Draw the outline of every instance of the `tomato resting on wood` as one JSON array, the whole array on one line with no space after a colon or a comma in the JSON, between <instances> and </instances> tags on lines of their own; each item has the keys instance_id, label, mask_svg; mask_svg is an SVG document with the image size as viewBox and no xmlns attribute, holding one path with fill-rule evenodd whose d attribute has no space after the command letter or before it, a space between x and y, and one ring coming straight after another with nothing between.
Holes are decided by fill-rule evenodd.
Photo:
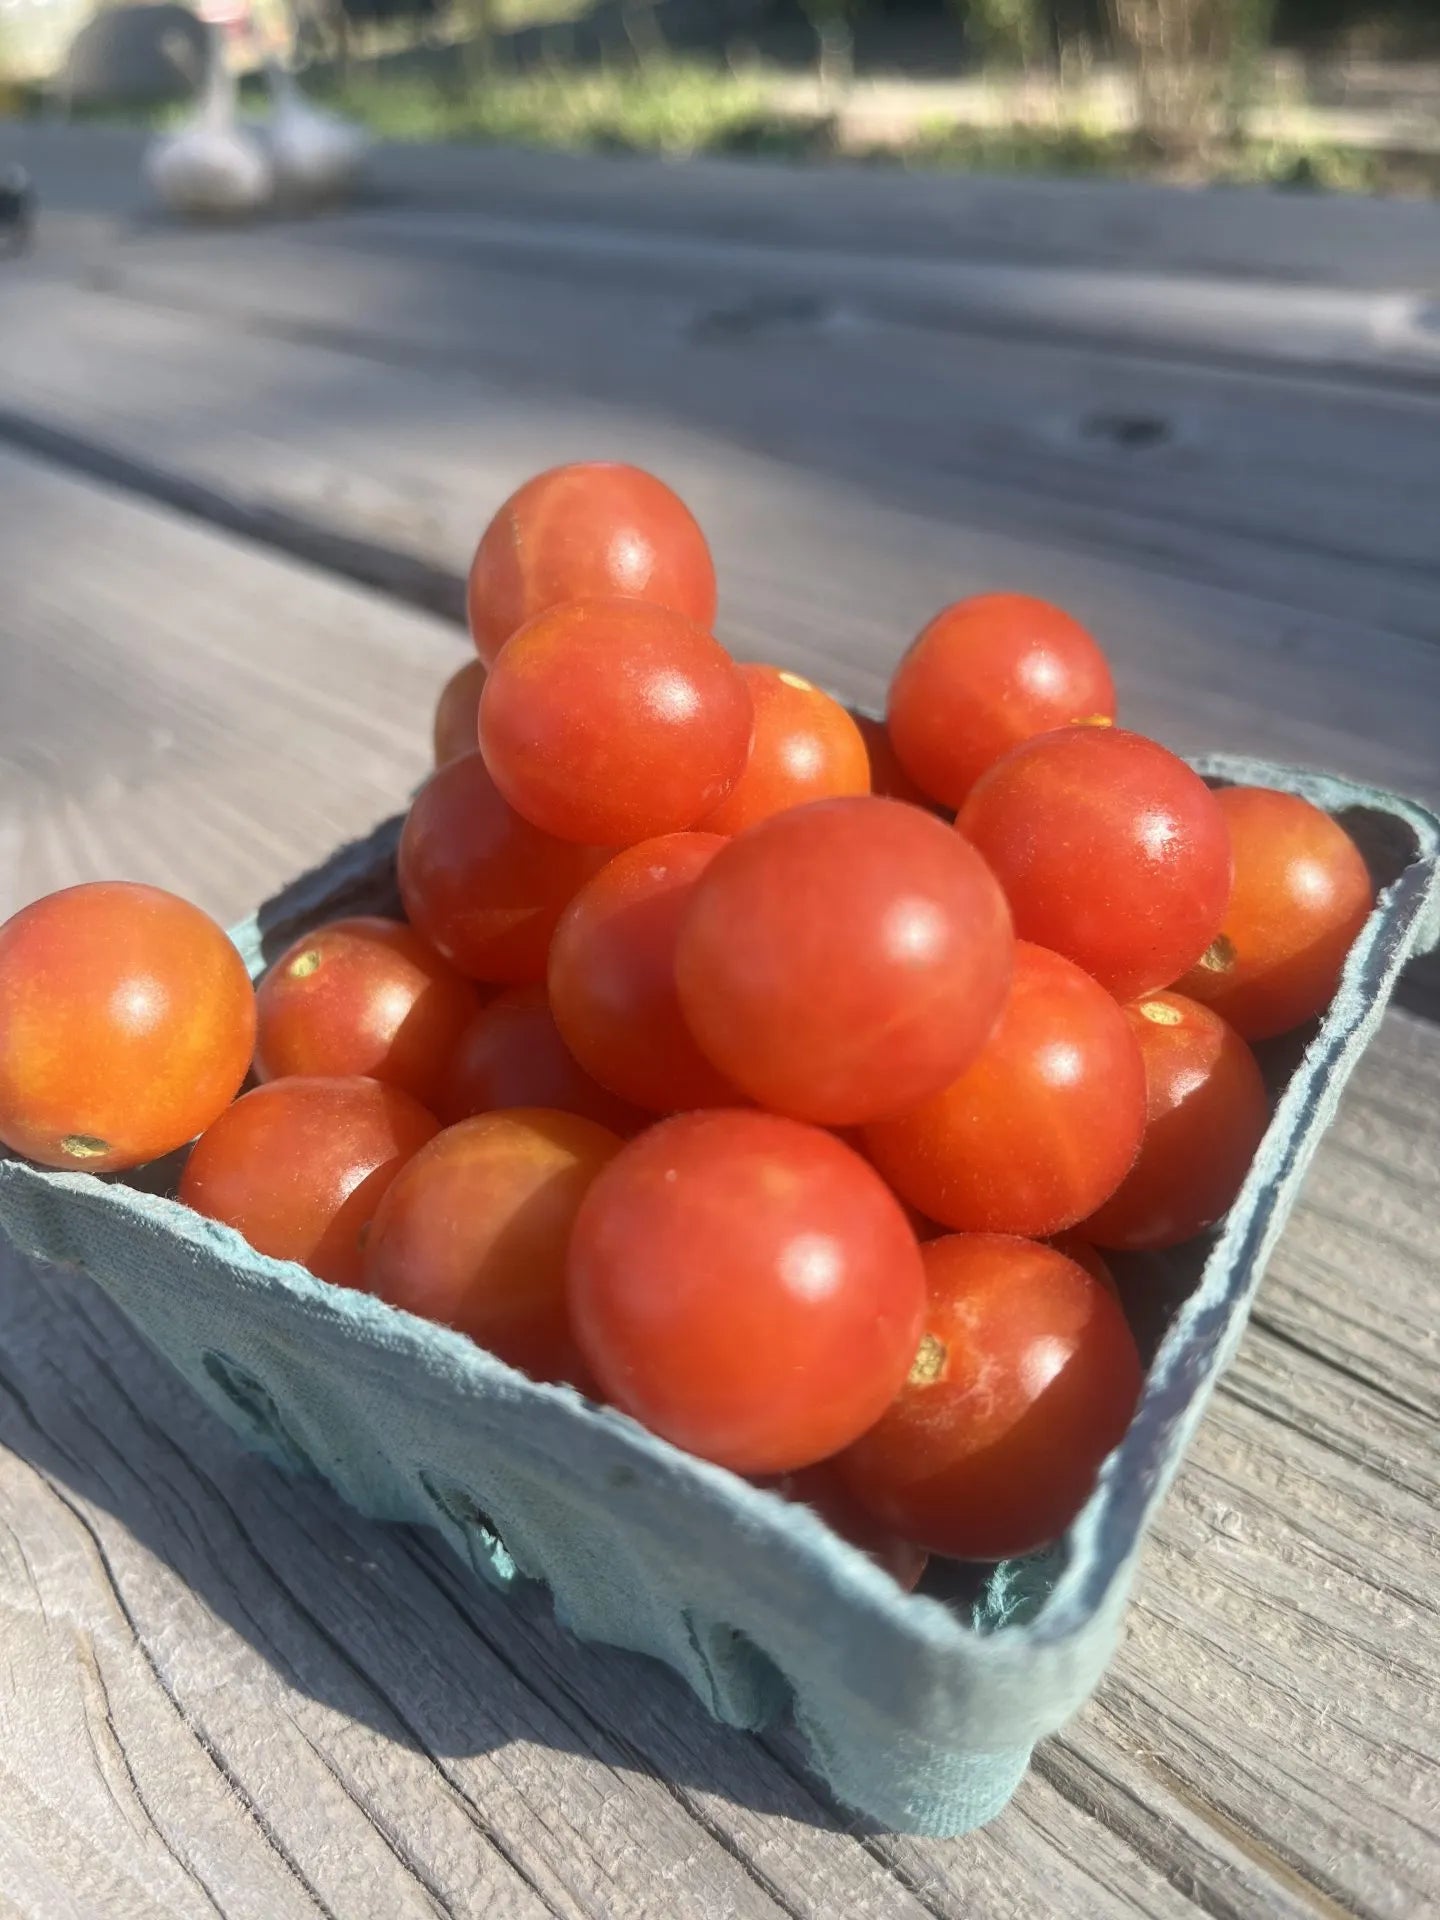
<instances>
[{"instance_id":1,"label":"tomato resting on wood","mask_svg":"<svg viewBox=\"0 0 1440 1920\"><path fill-rule=\"evenodd\" d=\"M913 1107L863 1128L862 1149L904 1200L952 1229L1045 1237L1084 1219L1113 1192L1135 1160L1145 1127L1146 1083L1141 1051L1122 1007L1089 976L1057 953L1018 941L1009 997L993 1032L977 1058L948 1087Z\"/></svg>"},{"instance_id":2,"label":"tomato resting on wood","mask_svg":"<svg viewBox=\"0 0 1440 1920\"><path fill-rule=\"evenodd\" d=\"M979 776L1013 747L1033 736L1071 725L1109 725L1115 717L1115 692L1108 664L1095 641L1075 619L1044 600L1013 593L990 593L962 600L942 609L921 632L896 669L889 691L887 721L890 738L905 770L924 792L952 810L961 806Z\"/></svg>"},{"instance_id":3,"label":"tomato resting on wood","mask_svg":"<svg viewBox=\"0 0 1440 1920\"><path fill-rule=\"evenodd\" d=\"M1179 994L1165 991L1143 997L1125 1010L1142 1052L1147 1090L1147 1125L1136 1163L1111 1198L1082 1224L1082 1236L1102 1247L1123 1250L1157 1249L1180 1244L1217 1222L1233 1204L1269 1122L1269 1104L1260 1069L1248 1045L1217 1013Z\"/></svg>"},{"instance_id":4,"label":"tomato resting on wood","mask_svg":"<svg viewBox=\"0 0 1440 1920\"><path fill-rule=\"evenodd\" d=\"M750 693L754 715L754 733L747 764L728 796L700 824L705 831L732 836L777 812L817 799L869 793L870 764L864 740L853 718L838 702L797 674L773 666L742 664L739 669Z\"/></svg>"},{"instance_id":5,"label":"tomato resting on wood","mask_svg":"<svg viewBox=\"0 0 1440 1920\"><path fill-rule=\"evenodd\" d=\"M1229 829L1235 863L1232 889L1219 932L1198 963L1175 984L1181 992L1214 1008L1247 1040L1262 1040L1284 1033L1321 1013L1334 995L1347 954L1374 905L1374 888L1363 857L1342 826L1298 795L1257 788L1230 787L1216 794Z\"/></svg>"},{"instance_id":6,"label":"tomato resting on wood","mask_svg":"<svg viewBox=\"0 0 1440 1920\"><path fill-rule=\"evenodd\" d=\"M983 855L1006 893L1018 936L1066 955L1122 1001L1167 985L1199 958L1219 930L1230 888L1231 856L1225 817L1216 797L1186 764L1151 739L1117 729L1076 727L1042 735L1019 745L981 776L957 817L957 828Z\"/></svg>"},{"instance_id":7,"label":"tomato resting on wood","mask_svg":"<svg viewBox=\"0 0 1440 1920\"><path fill-rule=\"evenodd\" d=\"M829 1133L764 1113L719 1111L682 1115L660 1123L626 1146L594 1181L577 1218L570 1256L569 1297L576 1339L607 1397L673 1443L744 1474L780 1473L812 1464L853 1440L881 1414L907 1375L920 1334L925 1296L918 1246L898 1203L861 1158Z\"/></svg>"},{"instance_id":8,"label":"tomato resting on wood","mask_svg":"<svg viewBox=\"0 0 1440 1920\"><path fill-rule=\"evenodd\" d=\"M621 1148L618 1136L576 1115L538 1108L484 1114L448 1128L422 1147L391 1183L375 1216L364 1252L363 1280L366 1288L393 1305L460 1330L504 1360L538 1379L582 1383L585 1377L569 1329L565 1281L567 1251L577 1209L595 1176Z\"/></svg>"},{"instance_id":9,"label":"tomato resting on wood","mask_svg":"<svg viewBox=\"0 0 1440 1920\"><path fill-rule=\"evenodd\" d=\"M475 749L478 743L478 706L486 675L484 663L478 659L471 659L448 680L438 699L433 726L434 763L438 767Z\"/></svg>"},{"instance_id":10,"label":"tomato resting on wood","mask_svg":"<svg viewBox=\"0 0 1440 1920\"><path fill-rule=\"evenodd\" d=\"M704 535L681 499L646 471L619 463L585 462L555 468L532 478L506 500L483 533L470 570L467 596L471 631L481 659L492 662L515 631L533 617L566 600L613 596L640 599L684 615L708 629L717 609L714 567Z\"/></svg>"},{"instance_id":11,"label":"tomato resting on wood","mask_svg":"<svg viewBox=\"0 0 1440 1920\"><path fill-rule=\"evenodd\" d=\"M363 916L325 924L297 940L268 970L257 991L256 1075L263 1081L290 1075L367 1075L397 1085L433 1110L437 1106L458 1040L481 1006L481 993L403 923L377 916Z\"/></svg>"},{"instance_id":12,"label":"tomato resting on wood","mask_svg":"<svg viewBox=\"0 0 1440 1920\"><path fill-rule=\"evenodd\" d=\"M913 1105L953 1080L979 1051L999 1014L1009 982L1013 944L1005 901L982 859L943 822L913 807L878 797L821 801L774 816L724 846L697 883L679 935L676 972L681 1007L692 1033L712 1063L762 1106L825 1125L850 1125Z\"/></svg>"},{"instance_id":13,"label":"tomato resting on wood","mask_svg":"<svg viewBox=\"0 0 1440 1920\"><path fill-rule=\"evenodd\" d=\"M582 847L544 834L517 815L500 795L477 749L438 770L414 799L401 836L396 867L406 915L431 946L469 978L496 984L514 984L543 979L551 936L562 911L587 877L606 861L605 850Z\"/></svg>"},{"instance_id":14,"label":"tomato resting on wood","mask_svg":"<svg viewBox=\"0 0 1440 1920\"><path fill-rule=\"evenodd\" d=\"M254 1088L228 1108L193 1147L179 1186L178 1199L200 1213L235 1228L260 1253L297 1262L325 1280L344 1286L360 1286L364 1240L383 1195L404 1164L439 1131L435 1118L408 1094L374 1079L288 1077Z\"/></svg>"},{"instance_id":15,"label":"tomato resting on wood","mask_svg":"<svg viewBox=\"0 0 1440 1920\"><path fill-rule=\"evenodd\" d=\"M255 1032L254 992L238 952L218 925L199 909L159 888L124 882L96 882L55 892L22 909L0 928L0 1140L13 1151L53 1168L97 1173L136 1166L175 1150L207 1127L233 1098L248 1070Z\"/></svg>"},{"instance_id":16,"label":"tomato resting on wood","mask_svg":"<svg viewBox=\"0 0 1440 1920\"><path fill-rule=\"evenodd\" d=\"M684 1021L676 989L675 956L677 936L700 876L727 842L721 835L684 832L647 841L616 856L577 894L557 926L549 963L550 1004L562 1039L589 1074L629 1102L661 1114L687 1108L741 1105L744 1098L701 1052Z\"/></svg>"},{"instance_id":17,"label":"tomato resting on wood","mask_svg":"<svg viewBox=\"0 0 1440 1920\"><path fill-rule=\"evenodd\" d=\"M1052 1248L1008 1235L954 1235L922 1247L927 1287L925 1330L910 1376L892 1406L835 1463L850 1491L880 1523L931 1552L969 1560L996 1560L1036 1550L1059 1537L1089 1496L1100 1464L1125 1433L1138 1401L1143 1372L1134 1340L1116 1299L1093 1275Z\"/></svg>"},{"instance_id":18,"label":"tomato resting on wood","mask_svg":"<svg viewBox=\"0 0 1440 1920\"><path fill-rule=\"evenodd\" d=\"M507 989L482 1008L456 1042L442 1099L435 1109L448 1124L482 1113L510 1108L541 1107L576 1114L624 1136L636 1132L653 1117L600 1085L580 1065L559 1034L545 987L538 983Z\"/></svg>"}]
</instances>

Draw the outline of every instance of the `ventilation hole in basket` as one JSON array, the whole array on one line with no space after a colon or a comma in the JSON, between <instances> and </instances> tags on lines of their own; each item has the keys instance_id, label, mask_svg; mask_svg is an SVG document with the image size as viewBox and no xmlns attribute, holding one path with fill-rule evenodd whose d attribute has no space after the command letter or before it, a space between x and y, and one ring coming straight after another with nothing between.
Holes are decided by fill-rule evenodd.
<instances>
[{"instance_id":1,"label":"ventilation hole in basket","mask_svg":"<svg viewBox=\"0 0 1440 1920\"><path fill-rule=\"evenodd\" d=\"M727 1724L755 1731L773 1723L788 1708L792 1690L775 1661L748 1634L723 1622L705 1622L686 1609L682 1616L688 1641L700 1674L690 1677L713 1715Z\"/></svg>"},{"instance_id":2,"label":"ventilation hole in basket","mask_svg":"<svg viewBox=\"0 0 1440 1920\"><path fill-rule=\"evenodd\" d=\"M256 1377L230 1358L211 1349L201 1355L203 1370L239 1418L237 1423L253 1442L279 1464L291 1472L315 1474L317 1470L307 1451L286 1425L270 1392Z\"/></svg>"},{"instance_id":3,"label":"ventilation hole in basket","mask_svg":"<svg viewBox=\"0 0 1440 1920\"><path fill-rule=\"evenodd\" d=\"M426 1469L420 1469L418 1475L423 1491L446 1523L461 1531L471 1562L482 1575L497 1584L508 1585L517 1575L516 1564L491 1518L469 1493L457 1483Z\"/></svg>"}]
</instances>

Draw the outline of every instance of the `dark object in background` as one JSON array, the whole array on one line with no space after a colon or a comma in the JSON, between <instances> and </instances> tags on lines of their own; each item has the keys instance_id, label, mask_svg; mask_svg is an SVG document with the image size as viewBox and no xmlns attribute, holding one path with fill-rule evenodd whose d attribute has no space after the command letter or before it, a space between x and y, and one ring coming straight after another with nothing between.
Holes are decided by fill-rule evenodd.
<instances>
[{"instance_id":1,"label":"dark object in background","mask_svg":"<svg viewBox=\"0 0 1440 1920\"><path fill-rule=\"evenodd\" d=\"M33 235L35 200L33 184L27 171L17 164L0 165L0 247L8 254L18 254L27 248Z\"/></svg>"},{"instance_id":2,"label":"dark object in background","mask_svg":"<svg viewBox=\"0 0 1440 1920\"><path fill-rule=\"evenodd\" d=\"M165 0L160 4L120 5L97 14L75 35L57 84L57 93L66 106L148 106L190 99L199 91L209 66L209 28L188 8Z\"/></svg>"}]
</instances>

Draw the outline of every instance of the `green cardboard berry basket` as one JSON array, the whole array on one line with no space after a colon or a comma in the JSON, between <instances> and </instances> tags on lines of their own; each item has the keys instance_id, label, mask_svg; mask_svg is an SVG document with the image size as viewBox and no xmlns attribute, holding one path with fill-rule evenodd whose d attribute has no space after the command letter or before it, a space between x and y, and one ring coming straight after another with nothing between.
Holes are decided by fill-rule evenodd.
<instances>
[{"instance_id":1,"label":"green cardboard berry basket","mask_svg":"<svg viewBox=\"0 0 1440 1920\"><path fill-rule=\"evenodd\" d=\"M1405 959L1436 938L1440 821L1417 804L1342 780L1218 756L1195 763L1208 778L1297 791L1340 817L1363 848L1382 889L1326 1018L1305 1046L1270 1051L1275 1116L1238 1201L1215 1240L1154 1266L1143 1287L1161 1322L1139 1328L1150 1362L1139 1411L1067 1536L1046 1554L981 1570L936 1568L911 1596L810 1513L680 1453L624 1417L564 1389L533 1384L460 1336L253 1252L234 1232L123 1182L0 1160L0 1224L23 1252L87 1272L222 1418L285 1469L317 1472L370 1517L435 1524L476 1574L498 1585L544 1581L562 1621L581 1637L652 1654L679 1671L720 1720L755 1729L793 1712L814 1766L841 1802L894 1829L952 1835L990 1819L1014 1791L1035 1741L1058 1727L1095 1687L1113 1647L1142 1535L1245 1323L1263 1269L1349 1074L1378 1022ZM233 934L254 973L308 926L343 913L394 909L395 820L290 887Z\"/></svg>"}]
</instances>

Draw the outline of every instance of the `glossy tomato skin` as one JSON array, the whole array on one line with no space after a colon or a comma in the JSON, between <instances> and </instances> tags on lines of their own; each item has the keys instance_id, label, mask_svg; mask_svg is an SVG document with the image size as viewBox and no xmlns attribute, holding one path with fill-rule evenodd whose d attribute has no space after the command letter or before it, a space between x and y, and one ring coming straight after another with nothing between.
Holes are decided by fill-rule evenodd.
<instances>
[{"instance_id":1,"label":"glossy tomato skin","mask_svg":"<svg viewBox=\"0 0 1440 1920\"><path fill-rule=\"evenodd\" d=\"M442 1099L435 1109L448 1124L487 1112L520 1107L542 1107L580 1116L625 1137L640 1130L653 1117L602 1086L583 1069L560 1037L544 986L537 983L505 990L481 1009L456 1043Z\"/></svg>"},{"instance_id":2,"label":"glossy tomato skin","mask_svg":"<svg viewBox=\"0 0 1440 1920\"><path fill-rule=\"evenodd\" d=\"M827 1132L749 1110L684 1114L662 1122L626 1146L597 1178L582 1204L570 1249L569 1292L572 1323L580 1347L609 1400L676 1445L747 1475L782 1473L815 1463L851 1441L879 1416L906 1376L919 1336L925 1294L918 1247L898 1203L864 1161Z\"/></svg>"},{"instance_id":3,"label":"glossy tomato skin","mask_svg":"<svg viewBox=\"0 0 1440 1920\"><path fill-rule=\"evenodd\" d=\"M617 1135L576 1115L541 1109L519 1109L476 1116L444 1130L420 1150L389 1185L375 1217L364 1252L363 1285L388 1303L455 1328L535 1379L583 1384L586 1378L569 1330L565 1285L566 1256L576 1213L589 1186L622 1145Z\"/></svg>"},{"instance_id":4,"label":"glossy tomato skin","mask_svg":"<svg viewBox=\"0 0 1440 1920\"><path fill-rule=\"evenodd\" d=\"M914 1590L928 1565L928 1553L884 1527L856 1498L832 1462L828 1461L759 1483L790 1501L810 1507L838 1534L872 1559L906 1591Z\"/></svg>"},{"instance_id":5,"label":"glossy tomato skin","mask_svg":"<svg viewBox=\"0 0 1440 1920\"><path fill-rule=\"evenodd\" d=\"M254 993L239 954L220 928L196 907L159 888L124 882L97 882L56 892L25 907L0 928L0 1140L13 1151L49 1167L96 1173L136 1166L177 1149L209 1125L234 1096L248 1069L255 1031Z\"/></svg>"},{"instance_id":6,"label":"glossy tomato skin","mask_svg":"<svg viewBox=\"0 0 1440 1920\"><path fill-rule=\"evenodd\" d=\"M921 632L897 668L890 687L886 724L902 765L924 793L951 809L959 808L982 773L1016 745L1033 736L1073 725L1110 725L1116 714L1115 692L1108 664L1095 641L1078 621L1044 600L1013 593L991 593L964 599L942 609Z\"/></svg>"},{"instance_id":7,"label":"glossy tomato skin","mask_svg":"<svg viewBox=\"0 0 1440 1920\"><path fill-rule=\"evenodd\" d=\"M851 1125L912 1105L955 1079L984 1044L1005 1000L1014 949L1008 912L996 882L971 848L935 817L893 800L860 797L813 803L763 821L719 852L697 885L678 938L677 975L680 1002L691 1032L714 1065L752 1098L775 1111L827 1125Z\"/></svg>"},{"instance_id":8,"label":"glossy tomato skin","mask_svg":"<svg viewBox=\"0 0 1440 1920\"><path fill-rule=\"evenodd\" d=\"M1374 905L1374 886L1359 850L1338 822L1299 796L1265 789L1232 786L1216 794L1227 822L1235 858L1232 889L1219 933L1198 964L1175 983L1179 991L1214 1008L1248 1041L1275 1037L1320 1014L1334 996L1346 956Z\"/></svg>"},{"instance_id":9,"label":"glossy tomato skin","mask_svg":"<svg viewBox=\"0 0 1440 1920\"><path fill-rule=\"evenodd\" d=\"M1088 1272L1050 1247L1008 1236L956 1234L923 1247L927 1287L926 1333L910 1377L892 1406L835 1464L853 1494L881 1523L933 1553L969 1560L997 1560L1033 1551L1058 1538L1085 1503L1104 1457L1122 1439L1138 1400L1143 1374L1135 1342L1113 1295Z\"/></svg>"},{"instance_id":10,"label":"glossy tomato skin","mask_svg":"<svg viewBox=\"0 0 1440 1920\"><path fill-rule=\"evenodd\" d=\"M538 616L513 636L488 676L480 707L479 736L484 757L499 790L520 814L546 833L583 844L617 846L692 827L723 800L745 769L752 732L751 697L739 668L707 630L678 614L640 601L572 601Z\"/></svg>"},{"instance_id":11,"label":"glossy tomato skin","mask_svg":"<svg viewBox=\"0 0 1440 1920\"><path fill-rule=\"evenodd\" d=\"M178 1189L178 1199L198 1212L233 1227L260 1253L297 1262L321 1278L342 1286L360 1286L364 1240L383 1195L404 1164L439 1131L436 1119L402 1090L365 1077L291 1078L274 1081L246 1093L222 1114L193 1147Z\"/></svg>"},{"instance_id":12,"label":"glossy tomato skin","mask_svg":"<svg viewBox=\"0 0 1440 1920\"><path fill-rule=\"evenodd\" d=\"M588 883L565 911L552 944L548 976L550 1004L562 1039L590 1076L626 1100L653 1113L744 1104L735 1087L702 1055L683 1017L676 988L675 956L678 934L700 877L727 841L720 835L696 832L663 836L621 852Z\"/></svg>"},{"instance_id":13,"label":"glossy tomato skin","mask_svg":"<svg viewBox=\"0 0 1440 1920\"><path fill-rule=\"evenodd\" d=\"M475 657L462 665L445 684L438 699L433 726L434 763L437 768L476 749L478 742L478 706L486 675L484 662Z\"/></svg>"},{"instance_id":14,"label":"glossy tomato skin","mask_svg":"<svg viewBox=\"0 0 1440 1920\"><path fill-rule=\"evenodd\" d=\"M257 990L256 1076L263 1081L290 1075L330 1077L356 1074L386 1080L434 1110L445 1085L458 1040L481 1006L481 993L404 923L378 916L359 916L323 925L297 940L270 968Z\"/></svg>"},{"instance_id":15,"label":"glossy tomato skin","mask_svg":"<svg viewBox=\"0 0 1440 1920\"><path fill-rule=\"evenodd\" d=\"M582 884L606 859L605 852L552 838L525 822L503 801L478 750L439 768L413 802L401 836L397 865L400 890L408 919L432 947L468 978L499 986L543 979L551 936L562 911Z\"/></svg>"},{"instance_id":16,"label":"glossy tomato skin","mask_svg":"<svg viewBox=\"0 0 1440 1920\"><path fill-rule=\"evenodd\" d=\"M637 598L674 611L707 628L713 624L716 608L715 569L702 531L682 501L658 479L640 469L618 463L583 462L552 469L529 480L501 506L481 538L468 579L468 604L471 632L481 659L491 663L518 627L561 602L594 597Z\"/></svg>"},{"instance_id":17,"label":"glossy tomato skin","mask_svg":"<svg viewBox=\"0 0 1440 1920\"><path fill-rule=\"evenodd\" d=\"M739 669L750 693L754 716L754 729L749 758L737 782L719 806L700 823L703 830L732 836L770 815L813 800L870 792L870 763L864 740L852 716L830 696L790 670L764 665L742 664Z\"/></svg>"},{"instance_id":18,"label":"glossy tomato skin","mask_svg":"<svg viewBox=\"0 0 1440 1920\"><path fill-rule=\"evenodd\" d=\"M1038 736L1018 746L981 776L957 818L957 829L983 854L1008 897L1018 936L1066 955L1122 1001L1170 983L1201 955L1219 930L1231 884L1229 832L1217 798L1185 763L1152 740L1119 729L1076 727Z\"/></svg>"},{"instance_id":19,"label":"glossy tomato skin","mask_svg":"<svg viewBox=\"0 0 1440 1920\"><path fill-rule=\"evenodd\" d=\"M1248 1045L1217 1013L1172 991L1147 995L1125 1009L1144 1059L1147 1090L1147 1126L1136 1163L1113 1196L1082 1224L1081 1235L1103 1249L1130 1250L1157 1249L1181 1244L1220 1220L1235 1200L1269 1122L1269 1104L1260 1069Z\"/></svg>"},{"instance_id":20,"label":"glossy tomato skin","mask_svg":"<svg viewBox=\"0 0 1440 1920\"><path fill-rule=\"evenodd\" d=\"M1114 1191L1136 1159L1145 1125L1146 1089L1142 1054L1124 1010L1088 975L1058 954L1018 941L1009 997L988 1042L964 1073L930 1099L863 1129L863 1150L904 1200L952 1230L1044 1237L1075 1225Z\"/></svg>"},{"instance_id":21,"label":"glossy tomato skin","mask_svg":"<svg viewBox=\"0 0 1440 1920\"><path fill-rule=\"evenodd\" d=\"M912 779L901 764L885 724L866 715L856 715L856 723L865 743L870 771L870 791L877 796L892 798L930 809L934 804Z\"/></svg>"}]
</instances>

